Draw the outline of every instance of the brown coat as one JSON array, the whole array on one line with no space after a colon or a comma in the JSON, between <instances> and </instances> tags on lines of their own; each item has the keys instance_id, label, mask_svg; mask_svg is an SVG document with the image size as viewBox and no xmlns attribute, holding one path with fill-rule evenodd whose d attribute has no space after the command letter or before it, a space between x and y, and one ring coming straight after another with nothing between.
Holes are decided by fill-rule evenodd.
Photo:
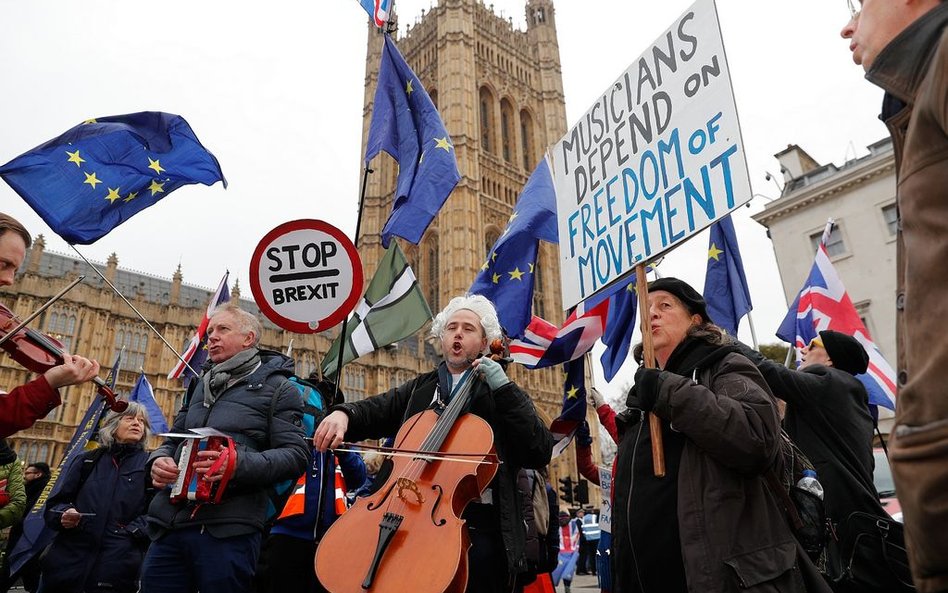
<instances>
[{"instance_id":1,"label":"brown coat","mask_svg":"<svg viewBox=\"0 0 948 593\"><path fill-rule=\"evenodd\" d=\"M817 592L829 590L792 535L779 504L764 482L763 473L778 462L779 422L775 400L754 364L739 353L731 352L705 368L698 368L697 384L689 377L663 371L654 413L671 423L672 428L687 437L679 466L677 512L683 563L689 592ZM616 549L616 563L632 552ZM613 523L622 519L622 510L616 508ZM627 432L620 446L636 438ZM617 536L612 545L622 547L621 538Z\"/></svg>"},{"instance_id":2,"label":"brown coat","mask_svg":"<svg viewBox=\"0 0 948 593\"><path fill-rule=\"evenodd\" d=\"M899 215L897 324L899 389L896 424L890 447L892 464L903 512L914 577L920 592L948 590L948 478L948 397L945 392L948 381L948 340L944 322L948 314L948 113L948 2L944 2L908 27L880 53L866 77L906 106L885 120L894 142L898 184L897 194Z\"/></svg>"}]
</instances>

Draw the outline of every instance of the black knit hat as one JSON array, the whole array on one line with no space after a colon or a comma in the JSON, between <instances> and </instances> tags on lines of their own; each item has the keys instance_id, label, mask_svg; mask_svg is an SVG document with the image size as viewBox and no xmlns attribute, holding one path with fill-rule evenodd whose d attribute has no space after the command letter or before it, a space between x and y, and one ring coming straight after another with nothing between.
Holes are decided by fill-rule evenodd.
<instances>
[{"instance_id":1,"label":"black knit hat","mask_svg":"<svg viewBox=\"0 0 948 593\"><path fill-rule=\"evenodd\" d=\"M706 303L702 295L689 285L683 281L672 277L666 277L652 281L648 286L648 292L661 291L667 292L678 298L692 315L697 314L701 316L704 322L710 322L711 320L707 312Z\"/></svg>"},{"instance_id":2,"label":"black knit hat","mask_svg":"<svg viewBox=\"0 0 948 593\"><path fill-rule=\"evenodd\" d=\"M869 357L863 346L854 337L832 330L822 330L819 334L824 347L834 367L854 375L865 373L868 367Z\"/></svg>"}]
</instances>

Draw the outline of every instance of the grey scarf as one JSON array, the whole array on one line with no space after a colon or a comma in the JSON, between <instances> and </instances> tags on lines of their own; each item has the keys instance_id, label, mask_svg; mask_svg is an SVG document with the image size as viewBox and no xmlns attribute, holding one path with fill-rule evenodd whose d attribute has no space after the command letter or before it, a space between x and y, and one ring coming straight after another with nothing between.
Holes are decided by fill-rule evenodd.
<instances>
[{"instance_id":1,"label":"grey scarf","mask_svg":"<svg viewBox=\"0 0 948 593\"><path fill-rule=\"evenodd\" d=\"M242 351L222 362L211 366L202 376L204 391L203 405L209 408L232 382L251 373L261 362L258 348L252 348Z\"/></svg>"}]
</instances>

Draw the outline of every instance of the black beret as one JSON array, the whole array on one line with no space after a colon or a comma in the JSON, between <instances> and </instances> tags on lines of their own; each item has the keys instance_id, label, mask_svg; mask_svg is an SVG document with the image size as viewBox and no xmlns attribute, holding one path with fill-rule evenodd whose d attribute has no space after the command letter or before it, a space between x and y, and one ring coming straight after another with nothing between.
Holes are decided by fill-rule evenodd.
<instances>
[{"instance_id":1,"label":"black beret","mask_svg":"<svg viewBox=\"0 0 948 593\"><path fill-rule=\"evenodd\" d=\"M697 314L701 316L704 322L711 322L710 318L707 312L705 298L688 284L681 280L671 277L665 277L652 281L648 286L648 292L661 291L667 292L678 298L692 315Z\"/></svg>"},{"instance_id":2,"label":"black beret","mask_svg":"<svg viewBox=\"0 0 948 593\"><path fill-rule=\"evenodd\" d=\"M865 373L868 367L869 357L863 346L854 337L832 330L819 331L821 340L834 367L854 375Z\"/></svg>"}]
</instances>

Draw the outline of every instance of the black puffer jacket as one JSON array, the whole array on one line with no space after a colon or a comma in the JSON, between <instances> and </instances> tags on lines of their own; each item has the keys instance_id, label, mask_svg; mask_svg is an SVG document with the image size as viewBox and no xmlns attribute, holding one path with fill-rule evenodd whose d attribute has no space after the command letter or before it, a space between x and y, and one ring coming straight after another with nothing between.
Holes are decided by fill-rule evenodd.
<instances>
[{"instance_id":1,"label":"black puffer jacket","mask_svg":"<svg viewBox=\"0 0 948 593\"><path fill-rule=\"evenodd\" d=\"M214 537L228 537L263 530L267 509L266 488L274 483L299 477L305 470L309 457L309 447L302 428L302 399L299 391L286 381L274 381L271 376L291 376L294 368L293 360L277 352L260 350L261 366L225 390L209 408L204 406L203 382L198 380L190 401L177 415L171 431L178 433L197 427L211 427L234 438L237 450L237 466L220 504L202 504L195 514L193 504L171 504L170 489L163 490L156 495L149 509L149 524L153 538L158 538L165 530L203 524ZM150 463L159 457L168 456L178 460L183 445L182 439L169 438L151 455ZM274 389L278 390L274 400Z\"/></svg>"},{"instance_id":2,"label":"black puffer jacket","mask_svg":"<svg viewBox=\"0 0 948 593\"><path fill-rule=\"evenodd\" d=\"M493 430L497 454L502 461L492 484L496 493L509 573L517 574L526 570L524 517L521 497L516 487L519 468L540 469L550 462L553 442L552 435L539 418L531 400L515 383L511 382L492 393L486 384L475 378L470 407L470 412L484 419ZM434 397L438 381L438 371L435 370L403 384L383 394L360 401L340 405L332 409L343 411L350 417L345 439L352 441L395 435L404 420L428 408Z\"/></svg>"}]
</instances>

